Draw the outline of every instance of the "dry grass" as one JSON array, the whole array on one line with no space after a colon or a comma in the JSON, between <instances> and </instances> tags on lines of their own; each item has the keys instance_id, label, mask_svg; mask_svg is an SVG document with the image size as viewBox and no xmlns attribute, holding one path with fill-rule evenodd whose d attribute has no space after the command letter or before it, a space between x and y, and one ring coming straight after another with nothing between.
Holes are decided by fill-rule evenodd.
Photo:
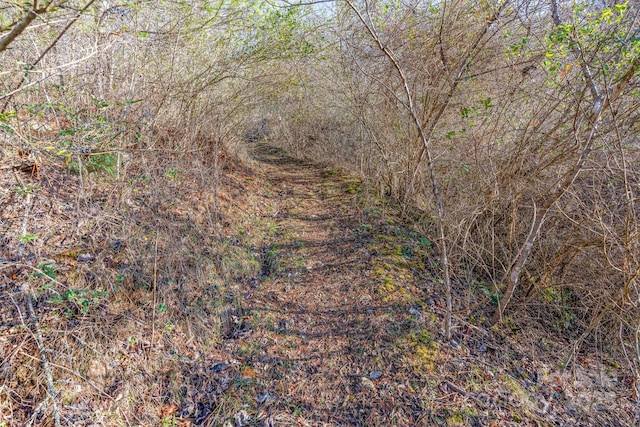
<instances>
[{"instance_id":1,"label":"dry grass","mask_svg":"<svg viewBox=\"0 0 640 427\"><path fill-rule=\"evenodd\" d=\"M535 329L490 331L460 320L453 343L444 342L439 328L444 311L444 298L437 280L437 264L425 270L422 262L432 254L430 239L403 225L389 203L369 195L358 180L337 169L326 169L290 158L279 150L262 144L243 162L226 154L228 168L216 171L193 155L167 152L138 152L119 176L102 172L74 176L63 161L30 147L30 155L38 157L39 175L28 174L8 168L2 170L2 221L3 227L0 422L7 426L52 424L53 412L34 324L30 321L22 285L28 285L55 385L55 400L63 425L470 425L540 425L631 424L633 405L622 369L582 354L568 371L560 364L569 353L553 340L543 341ZM31 194L31 210L26 218L27 244L18 238L25 213L26 194ZM4 151L9 165L20 162L18 151ZM206 191L217 178L216 195Z\"/></svg>"},{"instance_id":2,"label":"dry grass","mask_svg":"<svg viewBox=\"0 0 640 427\"><path fill-rule=\"evenodd\" d=\"M55 425L630 425L639 424L638 275L638 222L637 61L627 47L637 42L634 4L624 19L595 31L599 42L585 40L582 58L551 51L547 1L533 1L525 8L505 8L499 26L487 24L485 3L460 2L459 7L415 9L402 4L385 16L384 42L376 47L344 9L329 26L322 17L265 14L263 9L225 7L214 13L177 2L92 8L35 64L75 13L72 7L59 8L2 52L4 84L0 137L0 426ZM435 173L442 187L456 317L453 341L444 340L440 329L445 308L435 236L434 205L420 139L398 96L403 91L394 69L376 49L383 45L393 49L415 99L416 113L432 137ZM614 94L619 80L629 87L607 106L582 169L545 212L544 227L531 235L533 217L576 163L590 133L592 104L580 62L589 60L601 92ZM498 327L484 327L505 291L505 278L526 242L534 243L521 272L513 301ZM340 169L298 160L261 141L268 137L291 154L345 167ZM294 45L275 43L291 24L299 30ZM5 8L18 21L25 11L17 4ZM472 60L455 74L469 47ZM549 52L561 62L545 66Z\"/></svg>"},{"instance_id":3,"label":"dry grass","mask_svg":"<svg viewBox=\"0 0 640 427\"><path fill-rule=\"evenodd\" d=\"M24 300L28 294L33 301L56 386L60 414L64 423L81 425L91 420L109 425L156 424L175 384L166 379L179 374L184 367L181 358L201 358L201 348L217 348L227 306L227 279L215 260L228 255L221 253L219 206L243 201L242 185L231 174L225 175L225 188L215 198L207 188L218 172L195 156L179 152L136 152L119 174L98 171L76 175L64 161L33 145L20 150L4 149L5 167L2 171L2 294L2 406L3 422L9 425L39 424L50 417L52 405L38 406L46 398L46 386L38 346L34 338L36 326L30 321ZM11 168L24 162L37 162L38 173L27 173ZM27 237L20 239L24 219ZM27 196L31 200L29 212L25 211Z\"/></svg>"}]
</instances>

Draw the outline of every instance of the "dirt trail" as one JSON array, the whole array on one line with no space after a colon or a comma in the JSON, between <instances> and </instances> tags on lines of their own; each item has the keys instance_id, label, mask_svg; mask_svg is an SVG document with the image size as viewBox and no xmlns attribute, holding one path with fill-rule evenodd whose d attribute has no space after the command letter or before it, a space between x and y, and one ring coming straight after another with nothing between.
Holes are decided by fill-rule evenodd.
<instances>
[{"instance_id":1,"label":"dirt trail","mask_svg":"<svg viewBox=\"0 0 640 427\"><path fill-rule=\"evenodd\" d=\"M231 281L233 307L225 313L222 349L213 349L210 358L228 357L225 363L202 365L204 381L191 379L195 390L212 389L213 398L204 396L205 407L183 412L202 415L194 420L197 425L411 426L612 425L611 419L619 419L624 410L615 407L611 395L594 390L598 375L613 378L601 370L576 368L582 379L571 383L563 367L546 364L542 358L549 350L518 342L524 338L516 331L496 333L457 319L456 334L451 342L444 341L441 332L444 299L440 288L428 269L431 246L429 239L406 227L376 198L364 199L358 180L339 171L293 159L275 147L258 144L253 153L258 175L246 192L246 201L237 234L229 237L258 256L261 272Z\"/></svg>"},{"instance_id":2,"label":"dirt trail","mask_svg":"<svg viewBox=\"0 0 640 427\"><path fill-rule=\"evenodd\" d=\"M421 425L478 425L479 415L466 407L477 405L463 390L447 390L446 371L455 372L461 361L449 363L459 350L437 343L444 302L424 264L430 241L404 226L381 205L370 199L364 204L359 181L336 169L327 169L291 158L277 148L259 144L252 153L262 180L255 190L252 215L262 229L252 232L265 236L260 249L262 272L260 279L237 291L243 294L233 317L227 324L225 349L235 356L240 375L246 382L236 387L238 396L244 396L235 420L236 425L242 425L243 417L257 425L354 425L358 426Z\"/></svg>"},{"instance_id":3,"label":"dirt trail","mask_svg":"<svg viewBox=\"0 0 640 427\"><path fill-rule=\"evenodd\" d=\"M206 169L158 165L152 185L148 173L129 172L133 178L118 192L109 179L95 180L90 193L62 165L50 164L45 181L29 176L35 192L28 233L48 237L29 243L31 269L0 256L0 357L0 421L0 425L26 425L35 419L51 420L51 408L40 404L48 400L38 345L24 316L22 281L34 291L33 303L54 371L61 415L68 425L265 426L405 426L639 425L637 401L621 368L596 355L583 355L566 370L568 341L514 322L488 331L482 327L481 312L455 322L454 340L445 341L440 331L445 304L438 278L437 256L428 237L402 223L385 201L366 194L358 179L342 171L296 160L268 144L253 144L252 162L228 160L215 197L217 209L214 222L208 204L214 197L207 186L192 185ZM20 240L10 238L24 214L24 195L15 187L3 197L0 221L15 227L0 244L17 249ZM456 306L463 307L480 291L456 280ZM15 178L7 168L0 182L10 189ZM78 194L85 194L81 210L78 206Z\"/></svg>"},{"instance_id":4,"label":"dirt trail","mask_svg":"<svg viewBox=\"0 0 640 427\"><path fill-rule=\"evenodd\" d=\"M276 211L270 215L276 225L270 244L261 249L263 279L243 303L245 321L252 321L230 334L236 354L250 353L245 357L263 388L256 399L271 408L267 411L281 417L288 413L316 425L323 422L333 424L368 424L383 414L373 414L392 404L392 392L378 389L374 382L389 374L387 363L381 356L385 346L380 342L380 331L371 314L384 308L372 295L372 282L367 272L371 270L371 255L366 252L368 239L359 232L358 216L347 184L324 172L321 168L294 160L273 148L262 146L256 150L255 157L268 184L264 202L274 204Z\"/></svg>"}]
</instances>

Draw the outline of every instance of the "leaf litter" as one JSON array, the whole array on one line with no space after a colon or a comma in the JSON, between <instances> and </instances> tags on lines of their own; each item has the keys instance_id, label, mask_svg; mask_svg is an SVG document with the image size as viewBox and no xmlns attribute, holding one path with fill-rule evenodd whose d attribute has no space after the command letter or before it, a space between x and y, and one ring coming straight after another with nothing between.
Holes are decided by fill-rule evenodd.
<instances>
[{"instance_id":1,"label":"leaf litter","mask_svg":"<svg viewBox=\"0 0 640 427\"><path fill-rule=\"evenodd\" d=\"M44 286L35 306L42 324L47 326L48 345L79 368L57 368L54 373L60 386L63 418L71 425L88 425L99 420L104 425L233 425L457 425L490 426L523 425L634 425L638 416L629 379L620 367L612 366L596 356L582 355L570 366L563 364L570 354L565 343L534 328L489 330L458 318L455 338L448 344L440 333L444 306L443 295L424 260L432 256L430 240L413 234L387 203L370 199L360 182L344 174L326 173L322 166L291 158L275 147L256 143L252 158L243 169L228 170L218 192L221 226L207 236L206 218L197 216L206 210L193 205L197 189L190 193L177 182L170 182L183 197L170 204L153 206L153 212L164 212L164 235L145 228L147 204L157 203L140 188L138 197L130 202L129 233L118 232L116 216L90 224L79 217L75 231L60 226L44 246L43 238L27 244L34 260L52 251L32 278ZM0 344L3 399L8 403L0 408L0 420L9 426L25 424L43 397L31 372L38 371L35 347L21 324L14 282L29 272L8 267L3 275ZM71 214L78 182L52 168L46 174L59 190L48 193L49 211ZM153 283L153 241L182 257L161 256L158 305L150 306ZM19 205L13 196L4 198L3 223L20 216ZM46 211L35 210L40 222L29 232L44 236L53 228ZM111 190L106 186L93 198L107 200ZM131 249L147 241L148 253L136 253ZM98 219L105 209L98 207L89 208ZM66 366L65 358L55 357L56 366ZM11 177L0 176L9 189ZM157 326L150 327L153 309Z\"/></svg>"}]
</instances>

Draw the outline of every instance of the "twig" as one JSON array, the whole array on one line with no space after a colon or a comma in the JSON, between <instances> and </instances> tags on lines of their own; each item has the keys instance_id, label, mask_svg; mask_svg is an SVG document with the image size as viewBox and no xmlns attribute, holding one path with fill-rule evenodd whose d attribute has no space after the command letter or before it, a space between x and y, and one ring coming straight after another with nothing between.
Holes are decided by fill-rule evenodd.
<instances>
[{"instance_id":1,"label":"twig","mask_svg":"<svg viewBox=\"0 0 640 427\"><path fill-rule=\"evenodd\" d=\"M158 240L159 236L158 234L158 230L156 230L156 236L154 252L154 258L153 281L153 295L152 318L152 328L151 347L153 347L155 342L155 322L157 299L157 262L158 256L157 258L158 248Z\"/></svg>"},{"instance_id":2,"label":"twig","mask_svg":"<svg viewBox=\"0 0 640 427\"><path fill-rule=\"evenodd\" d=\"M28 424L27 423L27 427L30 427L34 425L34 423L44 408L46 404L48 399L45 399L35 408Z\"/></svg>"},{"instance_id":3,"label":"twig","mask_svg":"<svg viewBox=\"0 0 640 427\"><path fill-rule=\"evenodd\" d=\"M36 416L47 401L51 401L55 427L61 426L60 417L56 399L57 395L49 362L47 358L41 331L40 325L34 310L31 292L28 282L24 282L21 288L28 311L28 315L33 325L33 331L27 326L21 316L22 324L27 329L31 331L35 339L41 356L43 368L47 384L47 398L37 407L29 424L32 424ZM26 193L25 210L21 227L21 236L26 236L27 230L27 225L30 213L32 196L30 192ZM22 259L24 251L24 240L19 244L18 255ZM25 185L14 171L14 175L17 181L21 186L24 191L26 189Z\"/></svg>"},{"instance_id":4,"label":"twig","mask_svg":"<svg viewBox=\"0 0 640 427\"><path fill-rule=\"evenodd\" d=\"M410 181L410 185L406 187L403 211L406 207L406 200L417 173L417 168L422 160L423 155L427 155L427 165L437 212L437 225L438 229L443 277L445 288L447 311L445 315L444 326L446 338L451 340L452 305L452 288L450 274L449 259L444 219L444 204L439 181L435 171L432 141L437 126L449 105L466 69L469 62L477 52L478 47L491 26L499 17L502 12L509 4L509 0L504 0L476 38L457 70L455 79L443 103L428 129L418 116L418 112L406 73L398 58L391 48L382 42L367 3L363 14L352 0L346 0L346 4L354 13L372 39L394 68L402 84L405 100L401 100L401 104L406 108L422 142L417 164ZM400 100L392 91L391 93Z\"/></svg>"},{"instance_id":5,"label":"twig","mask_svg":"<svg viewBox=\"0 0 640 427\"><path fill-rule=\"evenodd\" d=\"M53 367L69 373L75 376L90 386L99 394L104 397L109 399L114 402L117 400L112 396L105 392L93 382L87 378L83 376L78 372L64 366L49 362L49 365ZM21 350L18 353L33 360L38 362L42 361L36 357Z\"/></svg>"},{"instance_id":6,"label":"twig","mask_svg":"<svg viewBox=\"0 0 640 427\"><path fill-rule=\"evenodd\" d=\"M26 281L22 286L22 291L25 297L25 301L28 309L28 313L34 330L32 331L40 353L44 372L47 383L47 400L51 401L55 427L61 427L60 415L56 399L57 397L50 364L47 357L40 326L33 307L32 298L29 285ZM43 401L38 408L44 404Z\"/></svg>"},{"instance_id":7,"label":"twig","mask_svg":"<svg viewBox=\"0 0 640 427\"><path fill-rule=\"evenodd\" d=\"M13 27L10 32L1 39L0 40L0 52L4 51L37 17L41 13L46 13L62 4L68 0L62 0L57 2L51 3L43 7L37 8L35 4L33 9L28 9L23 17Z\"/></svg>"},{"instance_id":8,"label":"twig","mask_svg":"<svg viewBox=\"0 0 640 427\"><path fill-rule=\"evenodd\" d=\"M34 62L26 67L24 71L24 76L19 82L15 88L11 93L13 94L17 93L17 92L26 80L29 72L50 52L63 36L69 29L79 18L96 0L90 0L76 15L75 17L71 19L65 27L58 35L40 55ZM7 95L5 103L2 109L3 112L6 111L8 105L12 97Z\"/></svg>"},{"instance_id":9,"label":"twig","mask_svg":"<svg viewBox=\"0 0 640 427\"><path fill-rule=\"evenodd\" d=\"M40 268L28 264L18 263L11 264L6 264L0 265L0 270L9 267L22 267L30 269L34 272L40 274L42 278L47 280L54 284L55 284L63 288L68 288L68 285L57 280L51 277L47 274Z\"/></svg>"},{"instance_id":10,"label":"twig","mask_svg":"<svg viewBox=\"0 0 640 427\"><path fill-rule=\"evenodd\" d=\"M486 402L481 399L481 395L474 393L469 392L453 384L454 383L450 380L447 379L441 383L440 386L441 391L445 392L448 391L454 392L468 398L473 400L485 409L489 407Z\"/></svg>"},{"instance_id":11,"label":"twig","mask_svg":"<svg viewBox=\"0 0 640 427\"><path fill-rule=\"evenodd\" d=\"M543 223L552 206L566 193L573 184L582 170L595 144L599 125L602 117L605 105L609 105L613 97L609 96L603 97L598 88L594 76L584 58L583 52L576 41L571 39L572 45L571 50L576 61L582 70L585 84L590 91L593 99L592 111L586 112L579 117L576 112L576 123L573 130L573 138L577 147L583 146L576 161L571 169L561 177L547 193L542 200L538 216L534 219L530 233L524 242L520 251L514 259L509 270L503 279L506 283L506 288L502 299L498 301L498 307L491 322L494 324L502 320L503 314L513 296L519 281L520 273L528 260L534 244L541 231ZM640 65L640 61L636 58L627 72L616 88L615 93L620 95ZM554 25L559 28L562 24L558 11L557 0L551 0L551 10ZM584 119L589 120L588 134L581 145L580 141L579 129L581 124Z\"/></svg>"},{"instance_id":12,"label":"twig","mask_svg":"<svg viewBox=\"0 0 640 427\"><path fill-rule=\"evenodd\" d=\"M21 237L25 238L27 231L27 225L31 207L32 196L30 192L26 192L25 210L22 223L20 232ZM23 239L18 247L18 255L19 259L23 258L25 243ZM14 176L16 180L21 187L23 191L26 190L25 185L14 170Z\"/></svg>"}]
</instances>

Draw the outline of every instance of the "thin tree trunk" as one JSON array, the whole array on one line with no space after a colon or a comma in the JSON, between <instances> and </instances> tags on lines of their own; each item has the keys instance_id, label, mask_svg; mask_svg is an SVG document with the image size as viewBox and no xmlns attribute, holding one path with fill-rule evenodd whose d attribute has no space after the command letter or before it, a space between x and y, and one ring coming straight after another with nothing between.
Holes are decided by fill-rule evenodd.
<instances>
[{"instance_id":1,"label":"thin tree trunk","mask_svg":"<svg viewBox=\"0 0 640 427\"><path fill-rule=\"evenodd\" d=\"M506 287L504 295L498 302L498 306L491 323L494 324L502 320L505 309L509 304L517 287L520 274L529 257L534 244L550 209L566 192L574 182L584 165L591 151L604 108L608 106L619 97L640 66L640 57L636 57L625 74L607 98L603 99L599 91L589 65L584 62L584 57L578 43L573 43L571 50L576 61L579 65L592 96L592 110L586 118L590 124L590 130L579 157L574 166L565 176L564 180L559 182L555 191L550 191L543 201L540 209L534 216L532 227L530 232L514 260L508 273L505 277ZM556 0L550 0L553 21L557 28L562 25L557 6ZM578 137L579 122L574 131L574 138L578 144Z\"/></svg>"}]
</instances>

